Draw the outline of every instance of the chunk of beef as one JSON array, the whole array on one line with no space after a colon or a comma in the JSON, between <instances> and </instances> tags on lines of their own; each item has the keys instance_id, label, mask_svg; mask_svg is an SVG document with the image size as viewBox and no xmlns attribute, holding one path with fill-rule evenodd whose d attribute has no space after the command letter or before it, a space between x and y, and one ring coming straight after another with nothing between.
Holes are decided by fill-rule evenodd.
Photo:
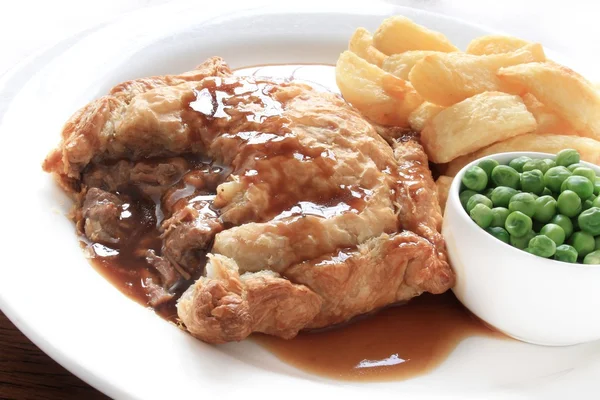
<instances>
[{"instance_id":1,"label":"chunk of beef","mask_svg":"<svg viewBox=\"0 0 600 400\"><path fill-rule=\"evenodd\" d=\"M107 191L117 191L128 185L136 186L143 193L149 196L159 196L163 194L182 177L189 168L188 162L184 158L178 157L174 157L157 162L143 161L134 163L133 161L121 160L113 164L104 165L100 164L93 165L84 172L82 179L84 184L90 187L100 188Z\"/></svg>"},{"instance_id":2,"label":"chunk of beef","mask_svg":"<svg viewBox=\"0 0 600 400\"><path fill-rule=\"evenodd\" d=\"M209 201L191 201L185 206L180 208L168 219L163 222L163 242L162 253L186 279L196 275L199 266L203 265L205 253L217 233L224 229L216 214L211 208Z\"/></svg>"},{"instance_id":3,"label":"chunk of beef","mask_svg":"<svg viewBox=\"0 0 600 400\"><path fill-rule=\"evenodd\" d=\"M180 158L172 158L164 162L156 163L140 162L135 164L130 173L129 181L137 185L142 191L148 195L162 195L169 188L177 182L189 168L188 162L184 159Z\"/></svg>"},{"instance_id":4,"label":"chunk of beef","mask_svg":"<svg viewBox=\"0 0 600 400\"><path fill-rule=\"evenodd\" d=\"M148 304L153 307L156 307L173 299L174 295L173 293L169 293L163 286L156 284L151 278L146 278L144 282L145 289L148 296Z\"/></svg>"},{"instance_id":5,"label":"chunk of beef","mask_svg":"<svg viewBox=\"0 0 600 400\"><path fill-rule=\"evenodd\" d=\"M97 188L91 188L86 194L81 211L81 215L83 223L83 230L86 236L92 241L107 244L117 244L121 239L122 235L120 227L120 218L122 211L123 201L116 195Z\"/></svg>"},{"instance_id":6,"label":"chunk of beef","mask_svg":"<svg viewBox=\"0 0 600 400\"><path fill-rule=\"evenodd\" d=\"M132 165L131 161L121 160L111 165L94 165L89 167L82 175L82 181L87 187L98 188L107 191L113 192L117 190L128 183Z\"/></svg>"},{"instance_id":7,"label":"chunk of beef","mask_svg":"<svg viewBox=\"0 0 600 400\"><path fill-rule=\"evenodd\" d=\"M172 265L169 261L162 257L157 255L155 251L151 249L147 249L145 257L146 261L161 275L163 287L167 288L171 288L181 277L180 275Z\"/></svg>"}]
</instances>

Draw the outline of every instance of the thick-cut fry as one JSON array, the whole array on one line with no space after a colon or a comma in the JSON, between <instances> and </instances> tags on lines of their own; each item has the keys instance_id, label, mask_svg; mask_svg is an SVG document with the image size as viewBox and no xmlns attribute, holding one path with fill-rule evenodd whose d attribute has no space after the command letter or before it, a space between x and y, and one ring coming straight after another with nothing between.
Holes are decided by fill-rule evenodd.
<instances>
[{"instance_id":1,"label":"thick-cut fry","mask_svg":"<svg viewBox=\"0 0 600 400\"><path fill-rule=\"evenodd\" d=\"M440 112L427 123L421 134L421 139L430 160L436 163L446 163L462 155L468 154L491 144L519 135L534 131L537 125L534 117L527 109L519 96L496 92L485 92L467 99Z\"/></svg>"},{"instance_id":2,"label":"thick-cut fry","mask_svg":"<svg viewBox=\"0 0 600 400\"><path fill-rule=\"evenodd\" d=\"M485 35L477 38L471 41L467 47L466 52L475 55L487 55L513 52L531 43L522 39L514 37L502 35Z\"/></svg>"},{"instance_id":3,"label":"thick-cut fry","mask_svg":"<svg viewBox=\"0 0 600 400\"><path fill-rule=\"evenodd\" d=\"M336 82L344 98L371 120L382 125L392 125L402 127L408 127L408 115L424 101L409 83L386 72L349 51L345 51L340 56L336 65Z\"/></svg>"},{"instance_id":4,"label":"thick-cut fry","mask_svg":"<svg viewBox=\"0 0 600 400\"><path fill-rule=\"evenodd\" d=\"M537 126L536 133L546 133L563 134L576 135L577 133L575 129L566 121L555 113L542 103L530 93L526 93L522 98L527 108L534 116L537 122Z\"/></svg>"},{"instance_id":5,"label":"thick-cut fry","mask_svg":"<svg viewBox=\"0 0 600 400\"><path fill-rule=\"evenodd\" d=\"M405 80L408 80L410 71L416 63L426 56L437 53L436 51L420 50L415 50L413 51L409 51L402 53L389 56L383 61L382 68L385 71Z\"/></svg>"},{"instance_id":6,"label":"thick-cut fry","mask_svg":"<svg viewBox=\"0 0 600 400\"><path fill-rule=\"evenodd\" d=\"M572 125L581 135L600 140L600 93L584 78L569 68L553 63L530 63L500 69L497 74L502 81L517 87L524 92L530 92L541 102Z\"/></svg>"},{"instance_id":7,"label":"thick-cut fry","mask_svg":"<svg viewBox=\"0 0 600 400\"><path fill-rule=\"evenodd\" d=\"M536 133L517 136L502 142L496 143L488 147L471 154L456 159L450 162L446 171L446 175L455 176L460 169L475 159L496 153L520 151L532 151L549 153L554 154L566 148L576 149L580 154L582 160L590 162L594 164L600 164L600 142L589 138L574 136L546 134L534 134Z\"/></svg>"},{"instance_id":8,"label":"thick-cut fry","mask_svg":"<svg viewBox=\"0 0 600 400\"><path fill-rule=\"evenodd\" d=\"M460 51L443 34L429 29L415 23L408 18L401 16L395 16L385 19L374 34L373 43L376 48L388 55L401 53L412 50L429 50L445 52Z\"/></svg>"},{"instance_id":9,"label":"thick-cut fry","mask_svg":"<svg viewBox=\"0 0 600 400\"><path fill-rule=\"evenodd\" d=\"M381 67L387 56L373 46L373 37L369 31L361 27L356 29L349 42L349 50L370 63Z\"/></svg>"},{"instance_id":10,"label":"thick-cut fry","mask_svg":"<svg viewBox=\"0 0 600 400\"><path fill-rule=\"evenodd\" d=\"M440 176L436 182L437 194L438 200L442 213L444 213L450 187L454 177L446 176Z\"/></svg>"},{"instance_id":11,"label":"thick-cut fry","mask_svg":"<svg viewBox=\"0 0 600 400\"><path fill-rule=\"evenodd\" d=\"M546 60L542 46L538 44L531 44L511 53L507 53L484 56L478 56L462 53L437 53L426 56L414 65L409 75L410 82L423 98L428 101L440 105L449 106L484 91L511 91L509 85L503 85L496 75L498 68L520 64Z\"/></svg>"},{"instance_id":12,"label":"thick-cut fry","mask_svg":"<svg viewBox=\"0 0 600 400\"><path fill-rule=\"evenodd\" d=\"M418 107L409 115L408 120L410 126L412 130L418 132L422 131L426 123L432 118L436 116L440 112L445 109L445 107L433 104L428 102L424 102Z\"/></svg>"}]
</instances>

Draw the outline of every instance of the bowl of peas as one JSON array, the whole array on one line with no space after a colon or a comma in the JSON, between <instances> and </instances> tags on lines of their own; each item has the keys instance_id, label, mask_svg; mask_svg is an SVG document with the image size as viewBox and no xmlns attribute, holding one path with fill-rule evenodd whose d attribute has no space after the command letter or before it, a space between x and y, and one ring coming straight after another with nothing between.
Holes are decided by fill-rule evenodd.
<instances>
[{"instance_id":1,"label":"bowl of peas","mask_svg":"<svg viewBox=\"0 0 600 400\"><path fill-rule=\"evenodd\" d=\"M461 302L482 320L508 335L527 342L546 345L570 345L600 339L600 216L600 167L581 160L578 151L566 149L555 155L530 152L519 152L495 154L476 160L463 168L456 176L451 186L445 211L442 231L447 244L450 261L457 275L457 284L453 290Z\"/></svg>"}]
</instances>

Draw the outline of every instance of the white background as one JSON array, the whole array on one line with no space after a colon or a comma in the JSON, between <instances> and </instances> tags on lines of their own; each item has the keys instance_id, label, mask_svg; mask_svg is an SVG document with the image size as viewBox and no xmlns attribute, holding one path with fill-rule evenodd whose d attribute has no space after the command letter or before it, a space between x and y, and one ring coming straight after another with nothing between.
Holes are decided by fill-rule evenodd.
<instances>
[{"instance_id":1,"label":"white background","mask_svg":"<svg viewBox=\"0 0 600 400\"><path fill-rule=\"evenodd\" d=\"M600 64L600 2L580 0L561 1L539 0L395 0L390 3L433 11L459 18L541 43L573 60L570 64L577 67L582 72L599 80L600 72L595 72ZM169 3L164 0L0 0L0 75L23 58L79 31L87 29L109 19L117 17L140 8ZM252 0L238 1L242 6L252 5ZM197 7L202 7L203 0L196 0Z\"/></svg>"}]
</instances>

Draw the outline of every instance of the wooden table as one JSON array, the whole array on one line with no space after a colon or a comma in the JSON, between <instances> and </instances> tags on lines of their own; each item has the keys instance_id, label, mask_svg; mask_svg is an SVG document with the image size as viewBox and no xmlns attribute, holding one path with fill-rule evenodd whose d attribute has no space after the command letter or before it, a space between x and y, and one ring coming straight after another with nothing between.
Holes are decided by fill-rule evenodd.
<instances>
[{"instance_id":1,"label":"wooden table","mask_svg":"<svg viewBox=\"0 0 600 400\"><path fill-rule=\"evenodd\" d=\"M69 400L80 399L91 400L108 398L70 373L44 353L20 332L8 319L4 314L0 312L0 399L13 400L36 400L40 399L55 400Z\"/></svg>"}]
</instances>

